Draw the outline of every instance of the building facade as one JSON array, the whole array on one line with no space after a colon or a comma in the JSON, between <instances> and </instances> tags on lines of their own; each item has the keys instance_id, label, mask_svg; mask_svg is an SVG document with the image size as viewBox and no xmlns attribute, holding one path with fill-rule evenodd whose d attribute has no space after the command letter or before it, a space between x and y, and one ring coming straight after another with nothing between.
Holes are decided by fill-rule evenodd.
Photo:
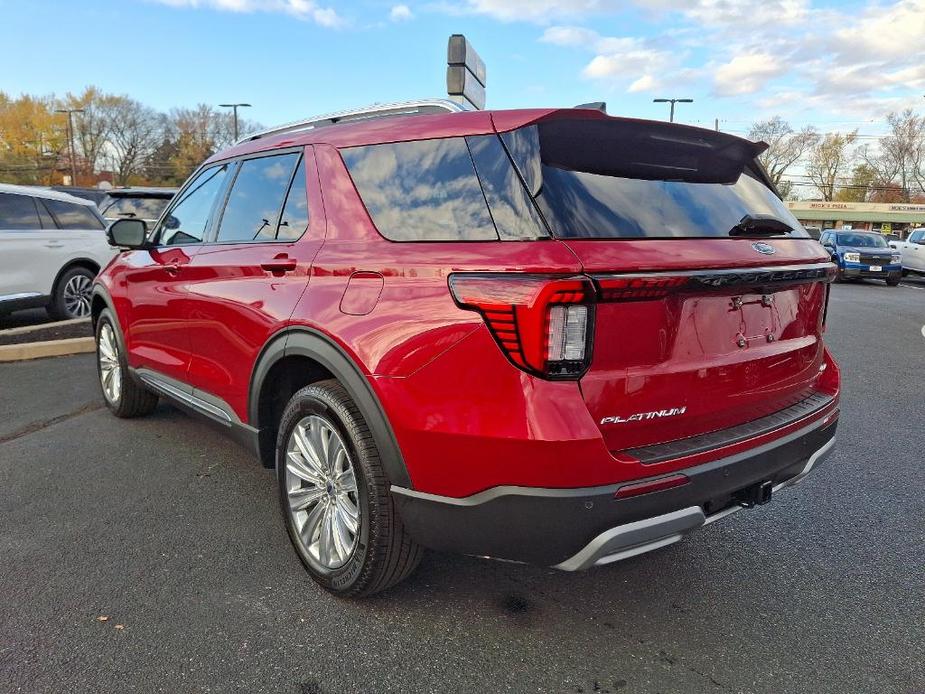
<instances>
[{"instance_id":1,"label":"building facade","mask_svg":"<svg viewBox=\"0 0 925 694\"><path fill-rule=\"evenodd\" d=\"M875 231L904 238L911 229L925 225L925 204L907 203L877 203L810 201L791 201L786 203L790 210L804 226L816 226L823 229L847 227Z\"/></svg>"}]
</instances>

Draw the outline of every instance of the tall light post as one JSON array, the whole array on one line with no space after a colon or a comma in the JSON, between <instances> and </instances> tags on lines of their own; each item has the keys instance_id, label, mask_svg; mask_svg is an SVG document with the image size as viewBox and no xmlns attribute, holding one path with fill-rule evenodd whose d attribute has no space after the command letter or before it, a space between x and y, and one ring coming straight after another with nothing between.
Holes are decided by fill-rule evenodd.
<instances>
[{"instance_id":1,"label":"tall light post","mask_svg":"<svg viewBox=\"0 0 925 694\"><path fill-rule=\"evenodd\" d=\"M228 104L219 104L220 107L233 109L233 124L234 140L237 141L239 136L238 127L238 108L251 107L251 104L247 103L230 103Z\"/></svg>"},{"instance_id":2,"label":"tall light post","mask_svg":"<svg viewBox=\"0 0 925 694\"><path fill-rule=\"evenodd\" d=\"M693 99L689 98L657 98L653 99L653 103L670 103L670 122L674 122L675 103L693 103Z\"/></svg>"},{"instance_id":3,"label":"tall light post","mask_svg":"<svg viewBox=\"0 0 925 694\"><path fill-rule=\"evenodd\" d=\"M71 185L77 186L76 154L75 152L74 141L73 113L83 113L85 109L56 109L55 112L67 114L67 133L71 167Z\"/></svg>"}]
</instances>

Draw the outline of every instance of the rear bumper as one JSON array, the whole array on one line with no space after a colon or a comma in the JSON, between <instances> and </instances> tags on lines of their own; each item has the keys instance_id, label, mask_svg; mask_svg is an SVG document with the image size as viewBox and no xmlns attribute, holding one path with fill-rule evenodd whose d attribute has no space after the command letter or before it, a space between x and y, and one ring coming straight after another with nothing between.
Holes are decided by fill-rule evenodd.
<instances>
[{"instance_id":1,"label":"rear bumper","mask_svg":"<svg viewBox=\"0 0 925 694\"><path fill-rule=\"evenodd\" d=\"M626 483L579 489L551 489L520 487L496 487L465 498L445 497L392 486L392 492L406 528L419 543L434 549L512 560L572 570L608 563L671 544L692 531L742 508L733 497L742 490L768 481L776 492L802 480L829 455L833 448L838 412L781 438L748 451L683 470L689 481L682 486L622 499L614 499L615 492Z\"/></svg>"}]
</instances>

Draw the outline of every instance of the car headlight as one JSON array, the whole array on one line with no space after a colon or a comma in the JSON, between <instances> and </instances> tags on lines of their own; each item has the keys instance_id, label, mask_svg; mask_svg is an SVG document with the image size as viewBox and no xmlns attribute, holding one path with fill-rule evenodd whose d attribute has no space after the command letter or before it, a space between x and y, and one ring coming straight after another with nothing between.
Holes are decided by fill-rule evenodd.
<instances>
[{"instance_id":1,"label":"car headlight","mask_svg":"<svg viewBox=\"0 0 925 694\"><path fill-rule=\"evenodd\" d=\"M856 252L846 252L843 257L846 262L856 262L854 263L860 262L860 253Z\"/></svg>"},{"instance_id":2,"label":"car headlight","mask_svg":"<svg viewBox=\"0 0 925 694\"><path fill-rule=\"evenodd\" d=\"M899 253L892 253L891 256L891 262L892 264L896 264L901 262L901 254Z\"/></svg>"}]
</instances>

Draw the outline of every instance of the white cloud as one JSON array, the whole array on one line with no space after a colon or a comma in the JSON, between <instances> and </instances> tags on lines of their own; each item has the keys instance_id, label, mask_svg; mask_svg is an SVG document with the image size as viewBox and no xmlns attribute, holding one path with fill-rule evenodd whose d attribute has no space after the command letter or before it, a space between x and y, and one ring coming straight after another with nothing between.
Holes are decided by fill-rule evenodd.
<instances>
[{"instance_id":1,"label":"white cloud","mask_svg":"<svg viewBox=\"0 0 925 694\"><path fill-rule=\"evenodd\" d=\"M756 53L735 56L728 62L716 68L714 76L714 92L720 96L731 96L751 94L760 91L769 80L786 72L788 67L774 56L767 53Z\"/></svg>"},{"instance_id":2,"label":"white cloud","mask_svg":"<svg viewBox=\"0 0 925 694\"><path fill-rule=\"evenodd\" d=\"M409 7L404 4L399 4L392 7L389 14L390 21L397 22L406 21L412 19L414 15Z\"/></svg>"},{"instance_id":3,"label":"white cloud","mask_svg":"<svg viewBox=\"0 0 925 694\"><path fill-rule=\"evenodd\" d=\"M618 8L622 4L615 0L464 0L464 11L486 15L504 21L524 21L544 23L559 19L577 18Z\"/></svg>"},{"instance_id":4,"label":"white cloud","mask_svg":"<svg viewBox=\"0 0 925 694\"><path fill-rule=\"evenodd\" d=\"M241 13L266 12L274 12L286 14L301 19L311 21L326 27L339 27L346 23L334 8L321 7L312 0L154 0L161 3L175 7L195 8L204 8Z\"/></svg>"}]
</instances>

